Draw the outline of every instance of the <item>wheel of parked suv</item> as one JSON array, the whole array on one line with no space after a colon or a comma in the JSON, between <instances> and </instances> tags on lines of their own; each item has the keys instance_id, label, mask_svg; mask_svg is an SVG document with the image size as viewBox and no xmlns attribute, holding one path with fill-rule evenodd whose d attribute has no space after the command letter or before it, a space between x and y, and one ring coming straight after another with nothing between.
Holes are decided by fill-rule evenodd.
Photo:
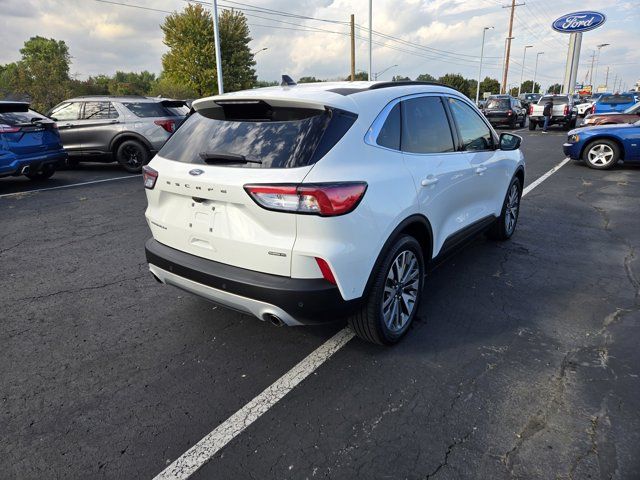
<instances>
[{"instance_id":1,"label":"wheel of parked suv","mask_svg":"<svg viewBox=\"0 0 640 480\"><path fill-rule=\"evenodd\" d=\"M596 140L587 145L583 154L583 159L590 168L603 170L612 168L616 164L620 157L620 153L618 145L615 142L605 139Z\"/></svg>"},{"instance_id":2,"label":"wheel of parked suv","mask_svg":"<svg viewBox=\"0 0 640 480\"><path fill-rule=\"evenodd\" d=\"M524 128L526 123L527 116L525 115L523 115L523 118L519 125L520 128Z\"/></svg>"},{"instance_id":3,"label":"wheel of parked suv","mask_svg":"<svg viewBox=\"0 0 640 480\"><path fill-rule=\"evenodd\" d=\"M510 184L506 194L502 209L501 214L497 221L487 233L490 238L497 240L506 240L510 238L515 231L518 219L519 213L520 200L522 195L522 187L519 177L514 177Z\"/></svg>"},{"instance_id":4,"label":"wheel of parked suv","mask_svg":"<svg viewBox=\"0 0 640 480\"><path fill-rule=\"evenodd\" d=\"M143 165L147 163L149 159L149 153L145 146L140 142L136 140L126 140L119 145L116 152L116 158L119 164L127 171L131 173L140 173Z\"/></svg>"},{"instance_id":5,"label":"wheel of parked suv","mask_svg":"<svg viewBox=\"0 0 640 480\"><path fill-rule=\"evenodd\" d=\"M529 119L529 130L534 131L536 128L537 124L538 123L534 121L530 119Z\"/></svg>"},{"instance_id":6,"label":"wheel of parked suv","mask_svg":"<svg viewBox=\"0 0 640 480\"><path fill-rule=\"evenodd\" d=\"M38 171L31 173L25 174L28 178L34 181L41 181L49 179L55 172L55 166L52 164L44 164Z\"/></svg>"},{"instance_id":7,"label":"wheel of parked suv","mask_svg":"<svg viewBox=\"0 0 640 480\"><path fill-rule=\"evenodd\" d=\"M401 235L386 252L382 260L375 268L372 284L360 310L349 318L349 325L359 337L367 341L379 344L392 344L400 340L407 331L417 312L423 286L425 268L421 245L413 236Z\"/></svg>"}]
</instances>

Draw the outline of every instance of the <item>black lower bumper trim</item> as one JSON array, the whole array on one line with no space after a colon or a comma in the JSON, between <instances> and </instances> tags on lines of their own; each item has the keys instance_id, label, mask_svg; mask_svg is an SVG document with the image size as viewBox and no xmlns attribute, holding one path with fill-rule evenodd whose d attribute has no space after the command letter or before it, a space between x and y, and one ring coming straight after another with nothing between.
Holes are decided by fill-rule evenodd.
<instances>
[{"instance_id":1,"label":"black lower bumper trim","mask_svg":"<svg viewBox=\"0 0 640 480\"><path fill-rule=\"evenodd\" d=\"M147 262L184 278L224 291L277 306L302 323L311 324L332 322L351 313L360 305L360 299L345 301L336 286L323 279L299 279L257 272L212 261L177 250L162 244L153 239L149 239L145 247Z\"/></svg>"}]
</instances>

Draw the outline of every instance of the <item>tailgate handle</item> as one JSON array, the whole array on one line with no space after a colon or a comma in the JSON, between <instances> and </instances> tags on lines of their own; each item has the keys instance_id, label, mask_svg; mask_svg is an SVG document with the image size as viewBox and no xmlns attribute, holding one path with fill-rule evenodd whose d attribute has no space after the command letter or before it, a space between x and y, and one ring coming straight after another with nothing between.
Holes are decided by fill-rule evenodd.
<instances>
[{"instance_id":1,"label":"tailgate handle","mask_svg":"<svg viewBox=\"0 0 640 480\"><path fill-rule=\"evenodd\" d=\"M206 201L206 199L197 197L192 197L192 200L197 203L202 203Z\"/></svg>"}]
</instances>

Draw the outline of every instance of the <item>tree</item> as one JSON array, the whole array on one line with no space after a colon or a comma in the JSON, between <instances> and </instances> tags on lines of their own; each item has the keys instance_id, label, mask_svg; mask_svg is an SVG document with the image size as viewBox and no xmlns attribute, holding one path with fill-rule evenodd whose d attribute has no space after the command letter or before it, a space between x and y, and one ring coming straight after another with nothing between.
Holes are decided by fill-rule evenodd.
<instances>
[{"instance_id":1,"label":"tree","mask_svg":"<svg viewBox=\"0 0 640 480\"><path fill-rule=\"evenodd\" d=\"M29 98L36 110L45 111L52 107L69 93L69 77L70 57L67 44L63 41L36 36L26 41L20 52L22 56L18 62L4 66L0 75L0 89L17 98Z\"/></svg>"},{"instance_id":2,"label":"tree","mask_svg":"<svg viewBox=\"0 0 640 480\"><path fill-rule=\"evenodd\" d=\"M477 89L477 85L478 83L476 79L467 79L467 91L465 92L467 96L475 102L475 100Z\"/></svg>"},{"instance_id":3,"label":"tree","mask_svg":"<svg viewBox=\"0 0 640 480\"><path fill-rule=\"evenodd\" d=\"M281 83L277 81L275 81L257 80L254 84L254 88L261 88L268 87L277 86Z\"/></svg>"},{"instance_id":4,"label":"tree","mask_svg":"<svg viewBox=\"0 0 640 480\"><path fill-rule=\"evenodd\" d=\"M410 81L412 80L408 77L400 75L396 75L398 76L393 76L392 79L393 82L403 82Z\"/></svg>"},{"instance_id":5,"label":"tree","mask_svg":"<svg viewBox=\"0 0 640 480\"><path fill-rule=\"evenodd\" d=\"M139 73L133 72L128 72L116 71L115 75L109 82L108 90L111 95L147 95L151 92L152 86L157 82L155 74L145 71Z\"/></svg>"},{"instance_id":6,"label":"tree","mask_svg":"<svg viewBox=\"0 0 640 480\"><path fill-rule=\"evenodd\" d=\"M458 74L445 74L438 79L438 82L456 89L463 93L467 94L468 88L468 82L462 75Z\"/></svg>"},{"instance_id":7,"label":"tree","mask_svg":"<svg viewBox=\"0 0 640 480\"><path fill-rule=\"evenodd\" d=\"M303 76L302 78L301 76L297 82L298 83L313 83L320 82L322 81L313 76Z\"/></svg>"},{"instance_id":8,"label":"tree","mask_svg":"<svg viewBox=\"0 0 640 480\"><path fill-rule=\"evenodd\" d=\"M539 83L537 82L535 83L536 89L534 92L533 87L533 82L530 80L525 80L521 85L521 92L524 93L530 93L539 92L541 87Z\"/></svg>"},{"instance_id":9,"label":"tree","mask_svg":"<svg viewBox=\"0 0 640 480\"><path fill-rule=\"evenodd\" d=\"M422 73L424 74L421 74L416 77L416 81L429 82L435 82L436 80L437 79L433 76L427 73Z\"/></svg>"},{"instance_id":10,"label":"tree","mask_svg":"<svg viewBox=\"0 0 640 480\"><path fill-rule=\"evenodd\" d=\"M355 73L355 76L354 81L367 81L368 79L368 73L363 71L359 71ZM352 76L348 75L344 80L346 81L350 81Z\"/></svg>"},{"instance_id":11,"label":"tree","mask_svg":"<svg viewBox=\"0 0 640 480\"><path fill-rule=\"evenodd\" d=\"M158 96L177 99L193 99L197 96L195 91L183 85L177 84L162 74L151 88L150 93L151 96Z\"/></svg>"},{"instance_id":12,"label":"tree","mask_svg":"<svg viewBox=\"0 0 640 480\"><path fill-rule=\"evenodd\" d=\"M480 84L480 93L482 98L483 93L487 92L493 94L499 93L500 89L500 85L498 81L487 76Z\"/></svg>"},{"instance_id":13,"label":"tree","mask_svg":"<svg viewBox=\"0 0 640 480\"><path fill-rule=\"evenodd\" d=\"M561 93L562 89L562 85L556 83L552 85L547 89L547 93Z\"/></svg>"},{"instance_id":14,"label":"tree","mask_svg":"<svg viewBox=\"0 0 640 480\"><path fill-rule=\"evenodd\" d=\"M175 12L167 17L161 27L164 34L164 42L170 50L162 56L163 73L169 81L194 91L199 96L210 95L218 91L217 84L214 41L213 36L213 20L211 14L200 4L189 4L181 13ZM249 48L249 29L243 13L233 10L224 10L219 19L222 66L225 91L233 91L252 87L256 80L253 56Z\"/></svg>"}]
</instances>

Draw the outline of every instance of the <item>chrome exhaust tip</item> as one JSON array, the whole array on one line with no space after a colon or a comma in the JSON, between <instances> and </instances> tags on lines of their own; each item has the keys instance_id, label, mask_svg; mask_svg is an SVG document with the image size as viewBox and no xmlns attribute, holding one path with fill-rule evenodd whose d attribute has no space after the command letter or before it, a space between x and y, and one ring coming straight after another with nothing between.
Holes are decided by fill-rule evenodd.
<instances>
[{"instance_id":1,"label":"chrome exhaust tip","mask_svg":"<svg viewBox=\"0 0 640 480\"><path fill-rule=\"evenodd\" d=\"M265 320L269 321L274 325L278 327L281 327L286 325L284 321L282 319L275 315L271 314L265 314Z\"/></svg>"}]
</instances>

